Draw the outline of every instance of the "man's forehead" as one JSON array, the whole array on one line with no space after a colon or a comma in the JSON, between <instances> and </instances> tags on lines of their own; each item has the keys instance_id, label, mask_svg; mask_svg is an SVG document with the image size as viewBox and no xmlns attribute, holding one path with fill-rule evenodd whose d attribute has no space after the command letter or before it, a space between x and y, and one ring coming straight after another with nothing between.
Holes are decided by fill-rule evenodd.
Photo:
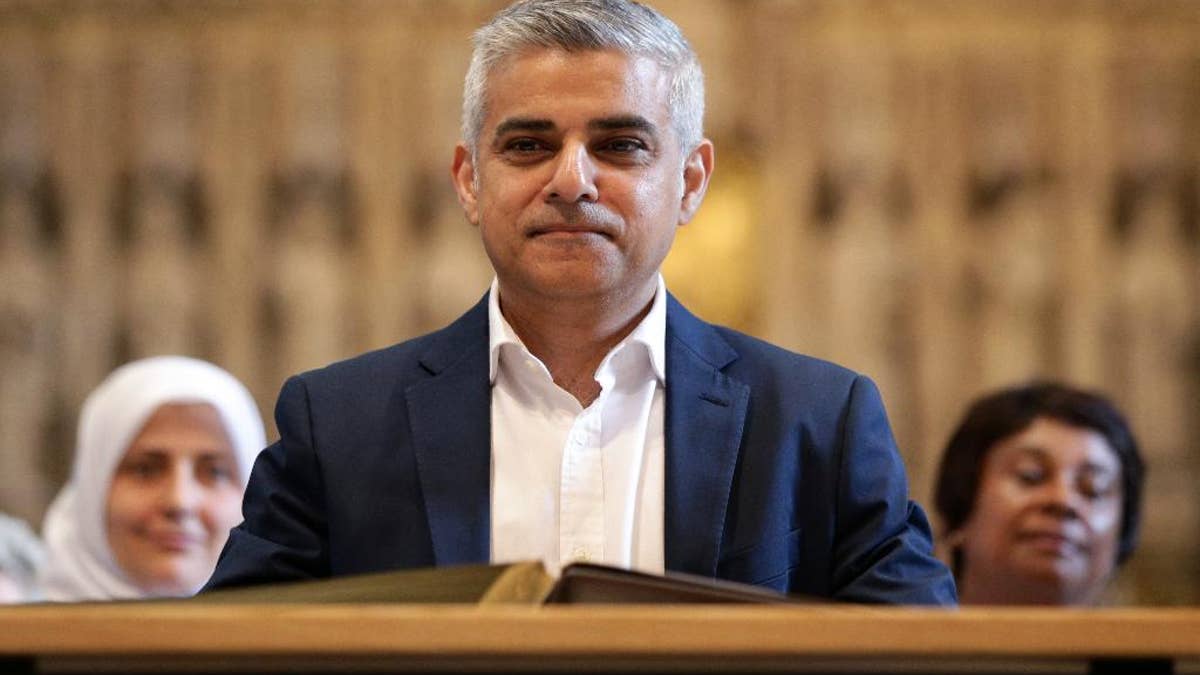
<instances>
[{"instance_id":1,"label":"man's forehead","mask_svg":"<svg viewBox=\"0 0 1200 675\"><path fill-rule=\"evenodd\" d=\"M529 131L550 131L566 126L584 126L594 131L618 128L635 128L656 132L670 120L670 75L663 66L648 57L627 54L619 50L566 50L555 48L534 47L504 57L491 70L485 92L485 136L495 136L517 128Z\"/></svg>"}]
</instances>

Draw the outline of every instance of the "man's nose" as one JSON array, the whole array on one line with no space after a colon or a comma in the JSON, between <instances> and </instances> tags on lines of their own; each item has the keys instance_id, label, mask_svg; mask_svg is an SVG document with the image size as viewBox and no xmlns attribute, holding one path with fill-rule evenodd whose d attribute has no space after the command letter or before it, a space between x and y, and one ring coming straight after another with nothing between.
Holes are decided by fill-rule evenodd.
<instances>
[{"instance_id":1,"label":"man's nose","mask_svg":"<svg viewBox=\"0 0 1200 675\"><path fill-rule=\"evenodd\" d=\"M582 143L565 145L555 161L554 172L544 190L547 201L567 203L574 203L580 201L595 201L598 196L595 180L596 176L596 166L586 146Z\"/></svg>"}]
</instances>

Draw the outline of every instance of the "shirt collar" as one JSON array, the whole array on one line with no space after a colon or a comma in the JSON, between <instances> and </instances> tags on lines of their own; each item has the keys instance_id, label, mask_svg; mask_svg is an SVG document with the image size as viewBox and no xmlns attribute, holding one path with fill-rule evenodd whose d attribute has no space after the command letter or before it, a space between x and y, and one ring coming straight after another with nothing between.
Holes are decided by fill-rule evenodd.
<instances>
[{"instance_id":1,"label":"shirt collar","mask_svg":"<svg viewBox=\"0 0 1200 675\"><path fill-rule=\"evenodd\" d=\"M652 369L659 382L665 385L666 290L664 278L659 273L655 293L650 310L644 318L622 342L614 348L614 352L623 345L636 343L644 346ZM500 291L498 279L494 277L490 289L488 304L489 334L489 382L495 384L501 348L506 345L513 345L528 353L526 348L500 310L499 301Z\"/></svg>"}]
</instances>

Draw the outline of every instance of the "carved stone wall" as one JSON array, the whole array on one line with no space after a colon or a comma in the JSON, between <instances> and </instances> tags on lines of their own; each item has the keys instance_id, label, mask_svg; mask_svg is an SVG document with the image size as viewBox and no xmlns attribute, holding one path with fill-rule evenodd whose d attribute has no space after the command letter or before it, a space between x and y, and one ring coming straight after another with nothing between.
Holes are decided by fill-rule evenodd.
<instances>
[{"instance_id":1,"label":"carved stone wall","mask_svg":"<svg viewBox=\"0 0 1200 675\"><path fill-rule=\"evenodd\" d=\"M708 133L718 145L718 169L702 215L682 231L665 270L672 289L703 316L867 372L880 383L909 466L914 497L927 502L940 449L969 399L990 388L1041 376L1060 377L1109 392L1129 412L1151 464L1143 546L1119 581L1118 602L1200 602L1200 302L1200 4L1186 1L1020 0L660 0L699 50L709 79ZM118 363L150 353L181 352L212 359L246 380L266 413L285 375L440 327L480 297L492 275L475 233L461 216L447 177L472 29L501 4L467 0L0 0L0 508L37 522L67 468L81 399Z\"/></svg>"}]
</instances>

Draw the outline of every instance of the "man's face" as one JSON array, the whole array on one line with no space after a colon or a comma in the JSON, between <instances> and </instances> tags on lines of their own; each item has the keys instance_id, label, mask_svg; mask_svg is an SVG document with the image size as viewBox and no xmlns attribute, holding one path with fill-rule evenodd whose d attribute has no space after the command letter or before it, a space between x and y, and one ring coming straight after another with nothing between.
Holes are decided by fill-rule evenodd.
<instances>
[{"instance_id":1,"label":"man's face","mask_svg":"<svg viewBox=\"0 0 1200 675\"><path fill-rule=\"evenodd\" d=\"M712 166L712 145L706 141L685 155L671 120L669 105L670 75L653 61L612 51L569 52L537 48L507 58L494 68L488 82L487 110L474 158L466 146L457 147L452 176L469 222L480 227L483 243L507 297L546 300L623 299L644 303L652 296L657 272L672 243L677 227L691 219L702 198Z\"/></svg>"}]
</instances>

